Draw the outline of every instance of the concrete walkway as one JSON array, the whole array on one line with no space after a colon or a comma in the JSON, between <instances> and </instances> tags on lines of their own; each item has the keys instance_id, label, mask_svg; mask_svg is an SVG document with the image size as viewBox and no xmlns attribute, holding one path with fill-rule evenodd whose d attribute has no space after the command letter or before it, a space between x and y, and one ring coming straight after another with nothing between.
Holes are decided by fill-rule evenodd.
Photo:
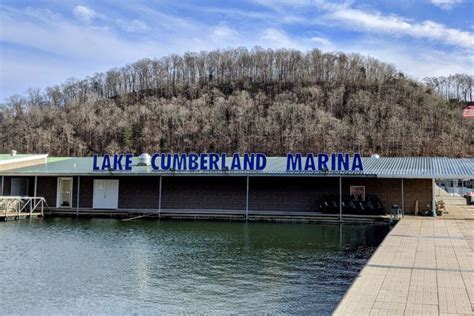
<instances>
[{"instance_id":1,"label":"concrete walkway","mask_svg":"<svg viewBox=\"0 0 474 316\"><path fill-rule=\"evenodd\" d=\"M446 315L450 314L461 315L474 315L474 221L465 219L440 217L435 218L419 217L404 217L387 236L363 269L335 311L335 315Z\"/></svg>"}]
</instances>

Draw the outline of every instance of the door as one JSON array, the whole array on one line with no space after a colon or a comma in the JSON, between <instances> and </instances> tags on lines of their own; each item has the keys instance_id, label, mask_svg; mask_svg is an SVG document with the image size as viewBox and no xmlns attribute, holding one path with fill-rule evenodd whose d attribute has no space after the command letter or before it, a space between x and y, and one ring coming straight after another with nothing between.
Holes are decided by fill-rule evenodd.
<instances>
[{"instance_id":1,"label":"door","mask_svg":"<svg viewBox=\"0 0 474 316\"><path fill-rule=\"evenodd\" d=\"M26 178L12 178L11 181L11 196L27 196L28 194L28 179Z\"/></svg>"},{"instance_id":2,"label":"door","mask_svg":"<svg viewBox=\"0 0 474 316\"><path fill-rule=\"evenodd\" d=\"M58 178L57 200L57 207L64 208L70 208L72 207L73 185L73 178Z\"/></svg>"},{"instance_id":3,"label":"door","mask_svg":"<svg viewBox=\"0 0 474 316\"><path fill-rule=\"evenodd\" d=\"M119 180L106 180L94 180L93 205L93 208L98 209L118 209L118 192Z\"/></svg>"}]
</instances>

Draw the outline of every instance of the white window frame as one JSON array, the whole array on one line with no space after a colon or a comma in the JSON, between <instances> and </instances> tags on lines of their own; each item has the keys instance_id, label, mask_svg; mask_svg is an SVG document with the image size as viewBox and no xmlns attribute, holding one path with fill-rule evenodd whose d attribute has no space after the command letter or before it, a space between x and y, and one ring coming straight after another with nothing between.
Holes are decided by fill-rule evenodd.
<instances>
[{"instance_id":1,"label":"white window frame","mask_svg":"<svg viewBox=\"0 0 474 316\"><path fill-rule=\"evenodd\" d=\"M59 208L72 208L73 198L73 190L74 184L73 177L58 177L57 182L57 186L56 203L56 207ZM61 181L63 180L70 180L71 182L71 186L70 201L69 206L62 206L60 205L61 195Z\"/></svg>"}]
</instances>

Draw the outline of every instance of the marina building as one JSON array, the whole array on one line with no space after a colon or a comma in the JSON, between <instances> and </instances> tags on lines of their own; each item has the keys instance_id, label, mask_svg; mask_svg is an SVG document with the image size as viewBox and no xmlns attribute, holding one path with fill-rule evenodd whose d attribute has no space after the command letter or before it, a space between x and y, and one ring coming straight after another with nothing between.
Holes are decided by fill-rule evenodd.
<instances>
[{"instance_id":1,"label":"marina building","mask_svg":"<svg viewBox=\"0 0 474 316\"><path fill-rule=\"evenodd\" d=\"M304 155L289 155L285 157L274 157L241 155L241 168L230 168L237 163L235 155L227 157L221 154L216 158L216 168L202 168L202 163L209 166L213 159L211 153L206 157L196 154L197 159L185 154L179 166L190 165L194 158L201 167L191 168L176 168L177 164L161 162L168 157L161 154L134 157L130 155L80 158L66 157L49 157L45 155L0 155L0 196L43 197L50 213L98 216L134 216L145 214L161 217L266 219L319 219L340 220L363 219L385 219L394 207L406 215L435 209L436 202L435 179L457 179L472 186L474 175L474 159L431 157L363 157L326 154ZM327 162L321 168L321 160ZM242 168L246 164L254 168ZM331 159L340 159L333 163Z\"/></svg>"}]
</instances>

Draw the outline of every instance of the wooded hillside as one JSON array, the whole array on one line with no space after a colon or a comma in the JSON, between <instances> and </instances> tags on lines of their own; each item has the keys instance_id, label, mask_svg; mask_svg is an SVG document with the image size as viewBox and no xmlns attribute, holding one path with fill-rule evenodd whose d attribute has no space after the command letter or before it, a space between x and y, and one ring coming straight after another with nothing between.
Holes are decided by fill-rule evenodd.
<instances>
[{"instance_id":1,"label":"wooded hillside","mask_svg":"<svg viewBox=\"0 0 474 316\"><path fill-rule=\"evenodd\" d=\"M45 91L31 90L26 95L11 97L0 109L0 152L9 152L12 148L23 153L48 153L55 156L86 156L95 153L180 151L185 152L263 152L269 155L284 155L288 152L360 152L364 155L377 153L383 156L474 156L474 122L462 118L460 101L448 101L439 94L443 89L433 77L422 83L408 79L391 65L355 54L329 53L313 50L306 53L293 50L240 49L173 55L157 60L145 59L119 69L115 69L80 80L70 80L60 86L49 87ZM464 80L458 93L463 99L472 98L473 76L457 75Z\"/></svg>"}]
</instances>

